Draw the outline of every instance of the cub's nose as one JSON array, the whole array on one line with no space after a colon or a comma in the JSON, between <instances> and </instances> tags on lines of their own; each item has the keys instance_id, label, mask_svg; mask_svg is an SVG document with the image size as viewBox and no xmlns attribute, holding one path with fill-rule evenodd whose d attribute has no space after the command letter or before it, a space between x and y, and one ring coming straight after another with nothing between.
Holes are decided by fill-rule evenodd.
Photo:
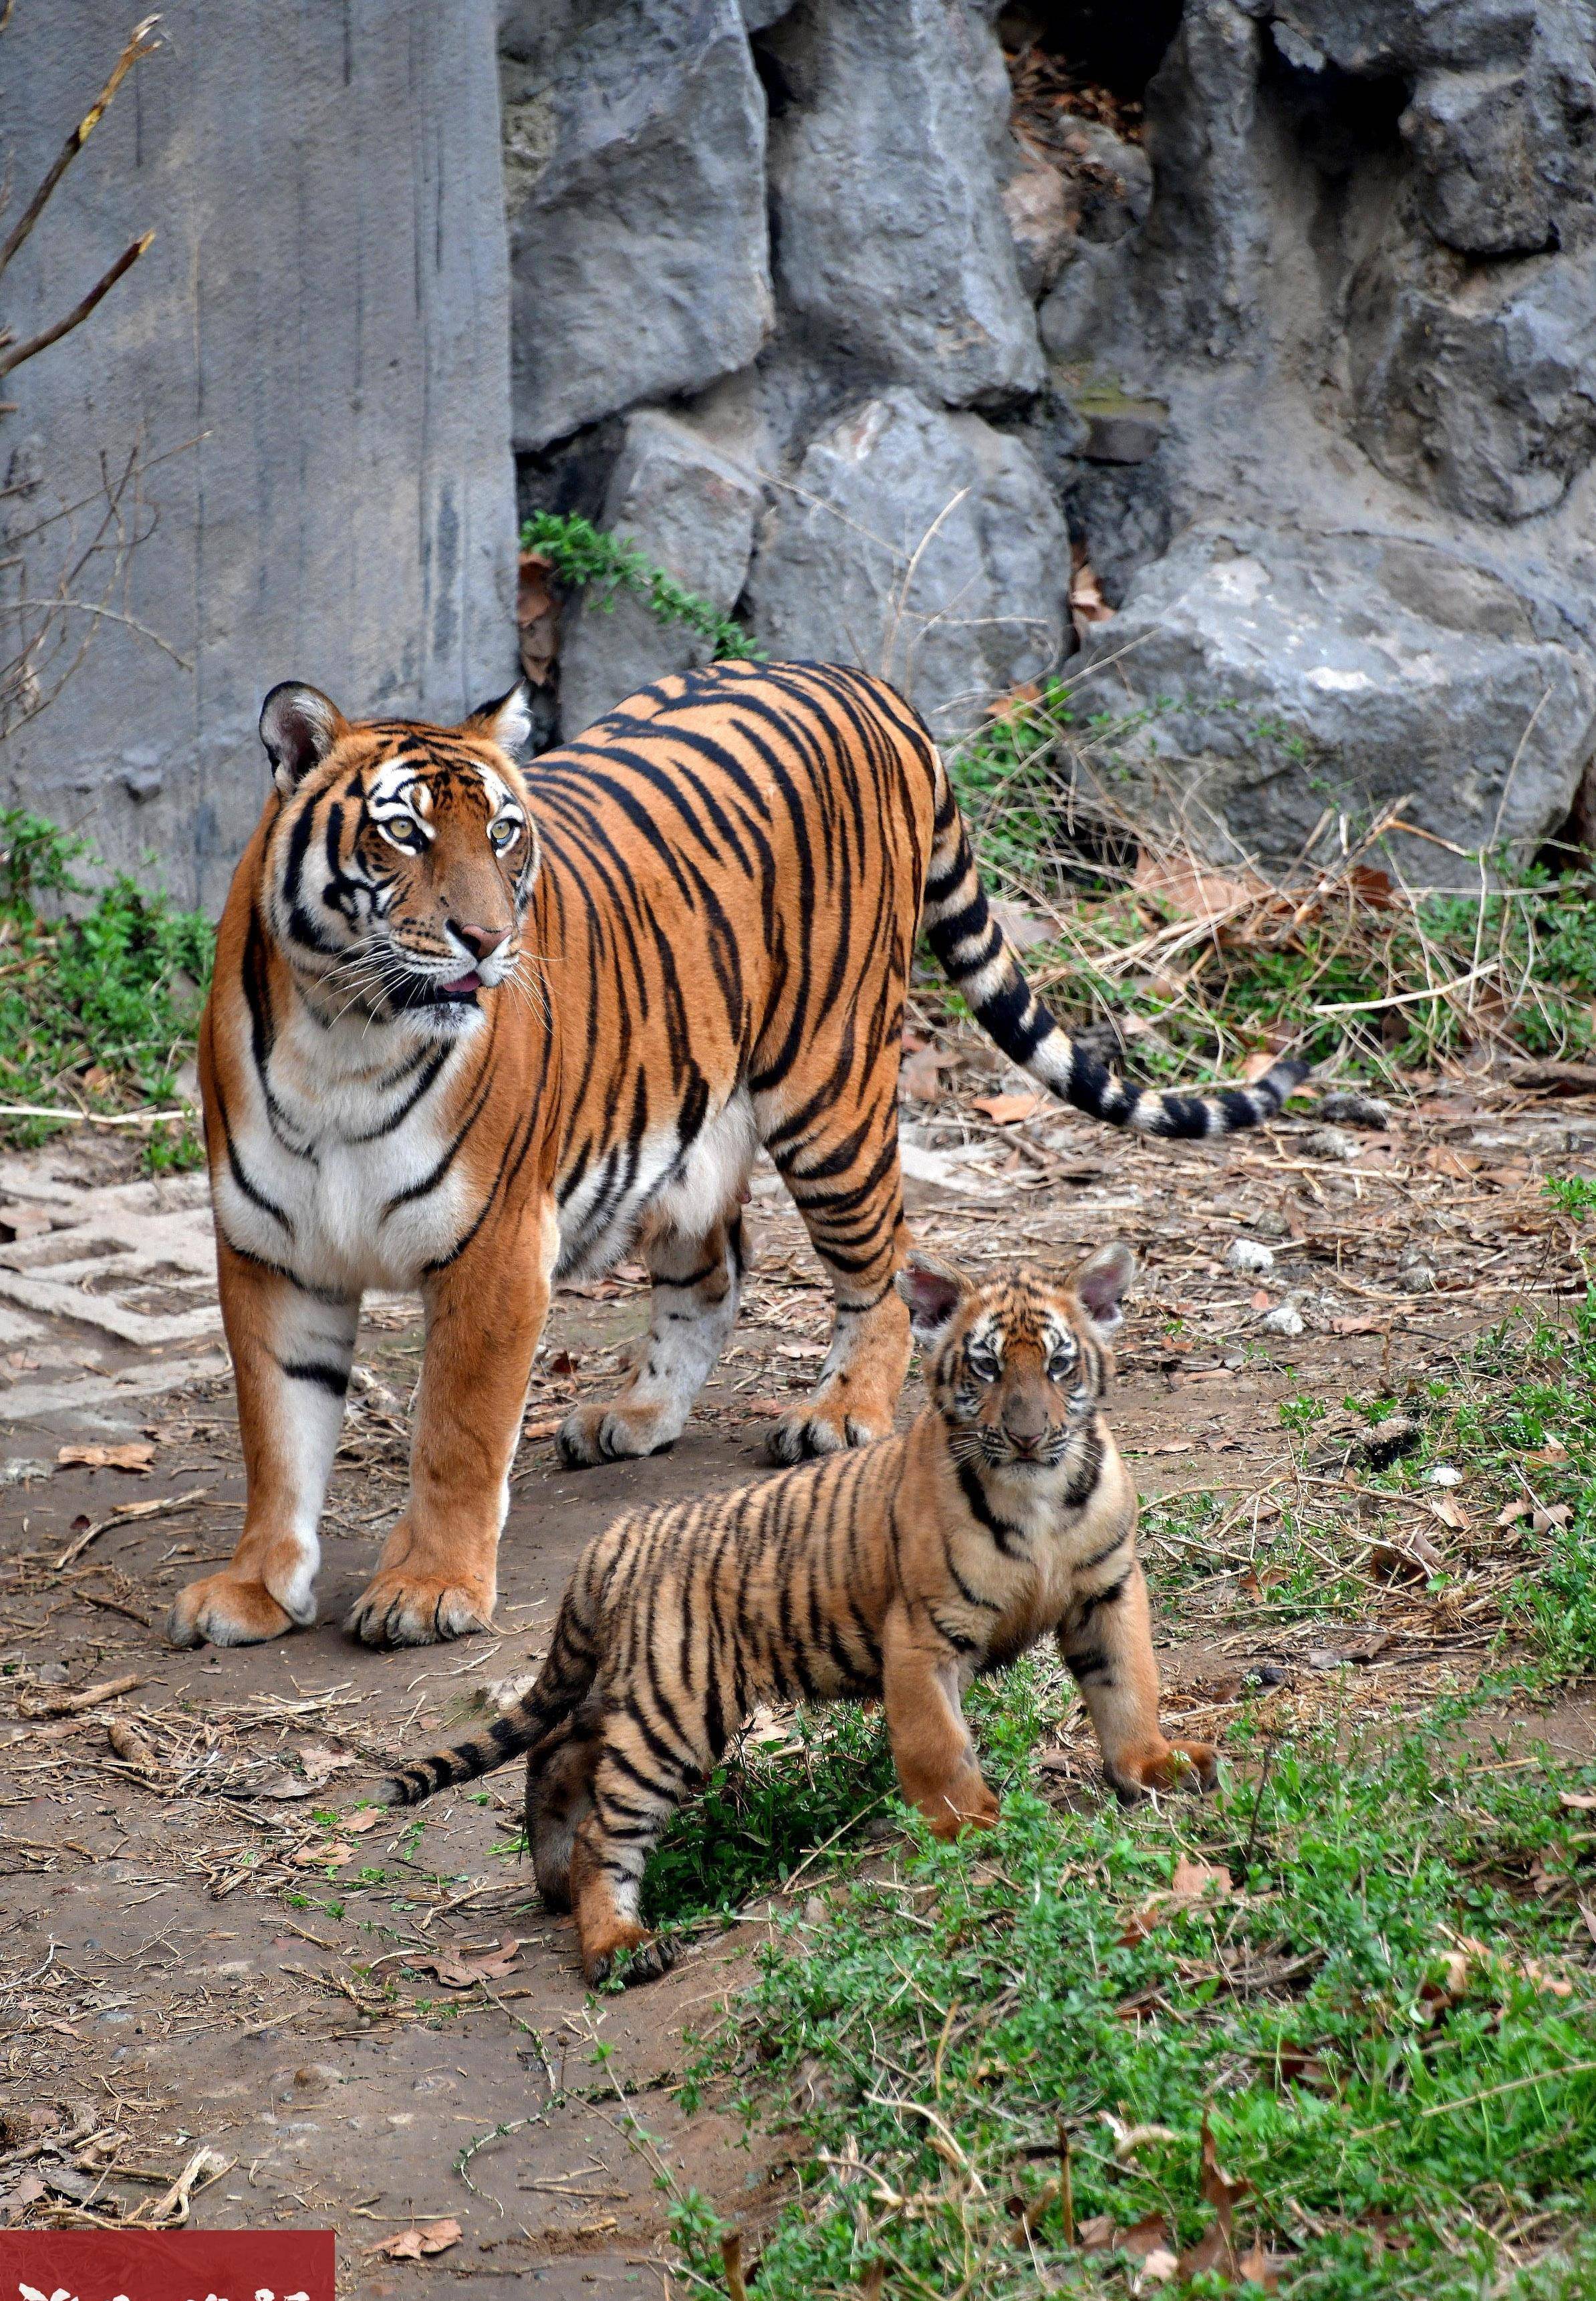
<instances>
[{"instance_id":1,"label":"cub's nose","mask_svg":"<svg viewBox=\"0 0 1596 2301\"><path fill-rule=\"evenodd\" d=\"M482 960L496 953L509 938L511 928L482 925L451 919L448 923L451 933L462 942L476 959Z\"/></svg>"},{"instance_id":2,"label":"cub's nose","mask_svg":"<svg viewBox=\"0 0 1596 2301\"><path fill-rule=\"evenodd\" d=\"M1022 1399L1012 1402L1006 1409L1002 1417L1002 1426L1005 1435L1018 1452L1032 1452L1039 1446L1049 1427L1046 1406L1040 1401Z\"/></svg>"}]
</instances>

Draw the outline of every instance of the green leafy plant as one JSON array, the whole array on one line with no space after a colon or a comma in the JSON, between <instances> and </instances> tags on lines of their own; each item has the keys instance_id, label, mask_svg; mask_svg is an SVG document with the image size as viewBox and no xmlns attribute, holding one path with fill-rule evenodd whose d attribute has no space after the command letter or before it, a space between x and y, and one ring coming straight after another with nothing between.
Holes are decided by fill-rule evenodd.
<instances>
[{"instance_id":1,"label":"green leafy plant","mask_svg":"<svg viewBox=\"0 0 1596 2301\"><path fill-rule=\"evenodd\" d=\"M72 867L90 857L84 843L25 809L0 810L0 1103L115 1111L138 1104L176 1107L174 1075L191 1051L213 959L214 934L208 921L119 874L93 896ZM146 1160L152 1167L194 1165L200 1154L196 1137L162 1130L151 1136ZM48 1118L0 1117L4 1140L23 1145L43 1140L54 1128ZM68 902L78 906L75 915L58 915Z\"/></svg>"},{"instance_id":2,"label":"green leafy plant","mask_svg":"<svg viewBox=\"0 0 1596 2301\"><path fill-rule=\"evenodd\" d=\"M543 557L558 581L570 589L591 590L602 608L612 608L616 594L624 590L640 598L661 624L682 626L711 643L716 657L761 660L764 654L740 623L719 611L711 601L686 589L622 537L598 528L580 515L538 512L522 524L521 547Z\"/></svg>"}]
</instances>

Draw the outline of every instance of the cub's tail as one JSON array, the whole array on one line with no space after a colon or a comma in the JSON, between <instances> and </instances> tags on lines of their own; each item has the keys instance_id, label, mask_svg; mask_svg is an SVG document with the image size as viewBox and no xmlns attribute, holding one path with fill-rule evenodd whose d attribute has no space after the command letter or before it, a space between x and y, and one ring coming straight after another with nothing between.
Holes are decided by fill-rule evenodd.
<instances>
[{"instance_id":1,"label":"cub's tail","mask_svg":"<svg viewBox=\"0 0 1596 2301\"><path fill-rule=\"evenodd\" d=\"M955 795L939 761L933 843L924 893L923 920L928 940L950 983L958 990L980 1023L1007 1056L1073 1107L1109 1124L1163 1137L1209 1137L1253 1127L1274 1117L1309 1068L1294 1058L1279 1060L1257 1082L1202 1093L1137 1089L1074 1041L1028 988L1017 955L991 914Z\"/></svg>"},{"instance_id":2,"label":"cub's tail","mask_svg":"<svg viewBox=\"0 0 1596 2301\"><path fill-rule=\"evenodd\" d=\"M528 1693L475 1733L452 1745L409 1763L388 1778L378 1793L380 1802L394 1807L417 1804L446 1787L466 1782L504 1766L522 1752L531 1751L559 1728L586 1696L596 1672L597 1649L589 1628L581 1618L582 1577L579 1577L564 1603L551 1648L537 1682Z\"/></svg>"}]
</instances>

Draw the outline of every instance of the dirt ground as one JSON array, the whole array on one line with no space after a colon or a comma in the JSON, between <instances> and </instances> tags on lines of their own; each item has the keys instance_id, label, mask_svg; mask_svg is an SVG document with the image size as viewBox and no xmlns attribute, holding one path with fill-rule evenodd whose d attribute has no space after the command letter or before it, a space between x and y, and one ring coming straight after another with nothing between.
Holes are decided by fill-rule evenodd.
<instances>
[{"instance_id":1,"label":"dirt ground","mask_svg":"<svg viewBox=\"0 0 1596 2301\"><path fill-rule=\"evenodd\" d=\"M0 2082L0 2223L171 2221L335 2227L345 2290L404 2296L441 2279L556 2297L669 2289L664 2208L671 2182L698 2186L731 2217L759 2221L781 2194L782 2166L719 2111L685 2117L670 2088L687 2047L748 1978L765 1911L701 1933L669 1978L623 1997L588 1998L566 1923L544 1914L514 1851L520 1773L364 1830L347 1820L390 1755L430 1743L533 1670L578 1551L621 1505L741 1480L757 1470L762 1425L812 1375L824 1346L828 1307L800 1226L772 1175L756 1178L744 1321L686 1439L664 1457L575 1474L556 1468L548 1435L571 1399L611 1386L647 1315L634 1268L560 1296L535 1378L504 1546L497 1636L452 1647L373 1655L338 1629L400 1503L420 1327L413 1303L370 1305L326 1526L321 1627L263 1649L174 1654L159 1633L172 1589L231 1549L243 1495L233 1410L205 1273L203 1193L196 1177L138 1184L126 1152L71 1142L0 1167L0 1955L6 2032ZM1466 1079L1432 1083L1391 1127L1327 1144L1304 1122L1218 1146L1141 1146L1047 1108L982 1117L970 1096L1006 1082L976 1061L944 1075L942 1100L905 1105L910 1211L922 1240L981 1270L1026 1256L1057 1266L1116 1234L1143 1255L1113 1419L1146 1499L1217 1492L1230 1505L1196 1556L1172 1514L1148 1546L1173 1718L1219 1734L1248 1671L1290 1711L1310 1710L1331 1674L1395 1711L1476 1662L1494 1632L1514 1535L1482 1533L1462 1502L1425 1526L1457 1569L1443 1603L1369 1576L1369 1618L1338 1631L1275 1619L1247 1560L1284 1500L1358 1510L1358 1474L1333 1414L1293 1460L1281 1402L1402 1393L1526 1297L1554 1304L1577 1280L1567 1225L1547 1207L1542 1176L1591 1168L1596 1105L1530 1099ZM1040 1762L1068 1795L1095 1795L1090 1742L1073 1733ZM422 2261L388 2260L384 2240L451 2218L460 2239ZM63 1449L142 1447L142 1469L61 1463ZM1245 1277L1224 1267L1238 1235L1270 1244L1274 1268ZM1572 1751L1594 1746L1583 1712L1550 1721ZM63 1715L74 1693L130 1677L136 1686ZM1296 1310L1300 1335L1265 1327L1282 1308Z\"/></svg>"}]
</instances>

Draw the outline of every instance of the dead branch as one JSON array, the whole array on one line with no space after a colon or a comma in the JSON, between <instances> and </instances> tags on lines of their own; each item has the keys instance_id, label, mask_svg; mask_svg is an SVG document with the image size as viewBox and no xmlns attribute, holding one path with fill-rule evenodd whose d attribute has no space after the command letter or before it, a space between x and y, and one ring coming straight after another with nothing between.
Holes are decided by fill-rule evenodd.
<instances>
[{"instance_id":1,"label":"dead branch","mask_svg":"<svg viewBox=\"0 0 1596 2301\"><path fill-rule=\"evenodd\" d=\"M95 285L67 314L38 335L12 348L0 351L0 377L54 344L81 323L128 270L147 249L155 236L152 230L130 246Z\"/></svg>"},{"instance_id":2,"label":"dead branch","mask_svg":"<svg viewBox=\"0 0 1596 2301\"><path fill-rule=\"evenodd\" d=\"M161 17L153 15L140 21L134 29L99 96L73 129L0 249L1 275L26 240L71 163L83 147L113 99L121 82L132 65L161 45L152 37ZM113 280L109 277L98 291L102 295ZM121 261L124 271L134 257L128 255Z\"/></svg>"}]
</instances>

